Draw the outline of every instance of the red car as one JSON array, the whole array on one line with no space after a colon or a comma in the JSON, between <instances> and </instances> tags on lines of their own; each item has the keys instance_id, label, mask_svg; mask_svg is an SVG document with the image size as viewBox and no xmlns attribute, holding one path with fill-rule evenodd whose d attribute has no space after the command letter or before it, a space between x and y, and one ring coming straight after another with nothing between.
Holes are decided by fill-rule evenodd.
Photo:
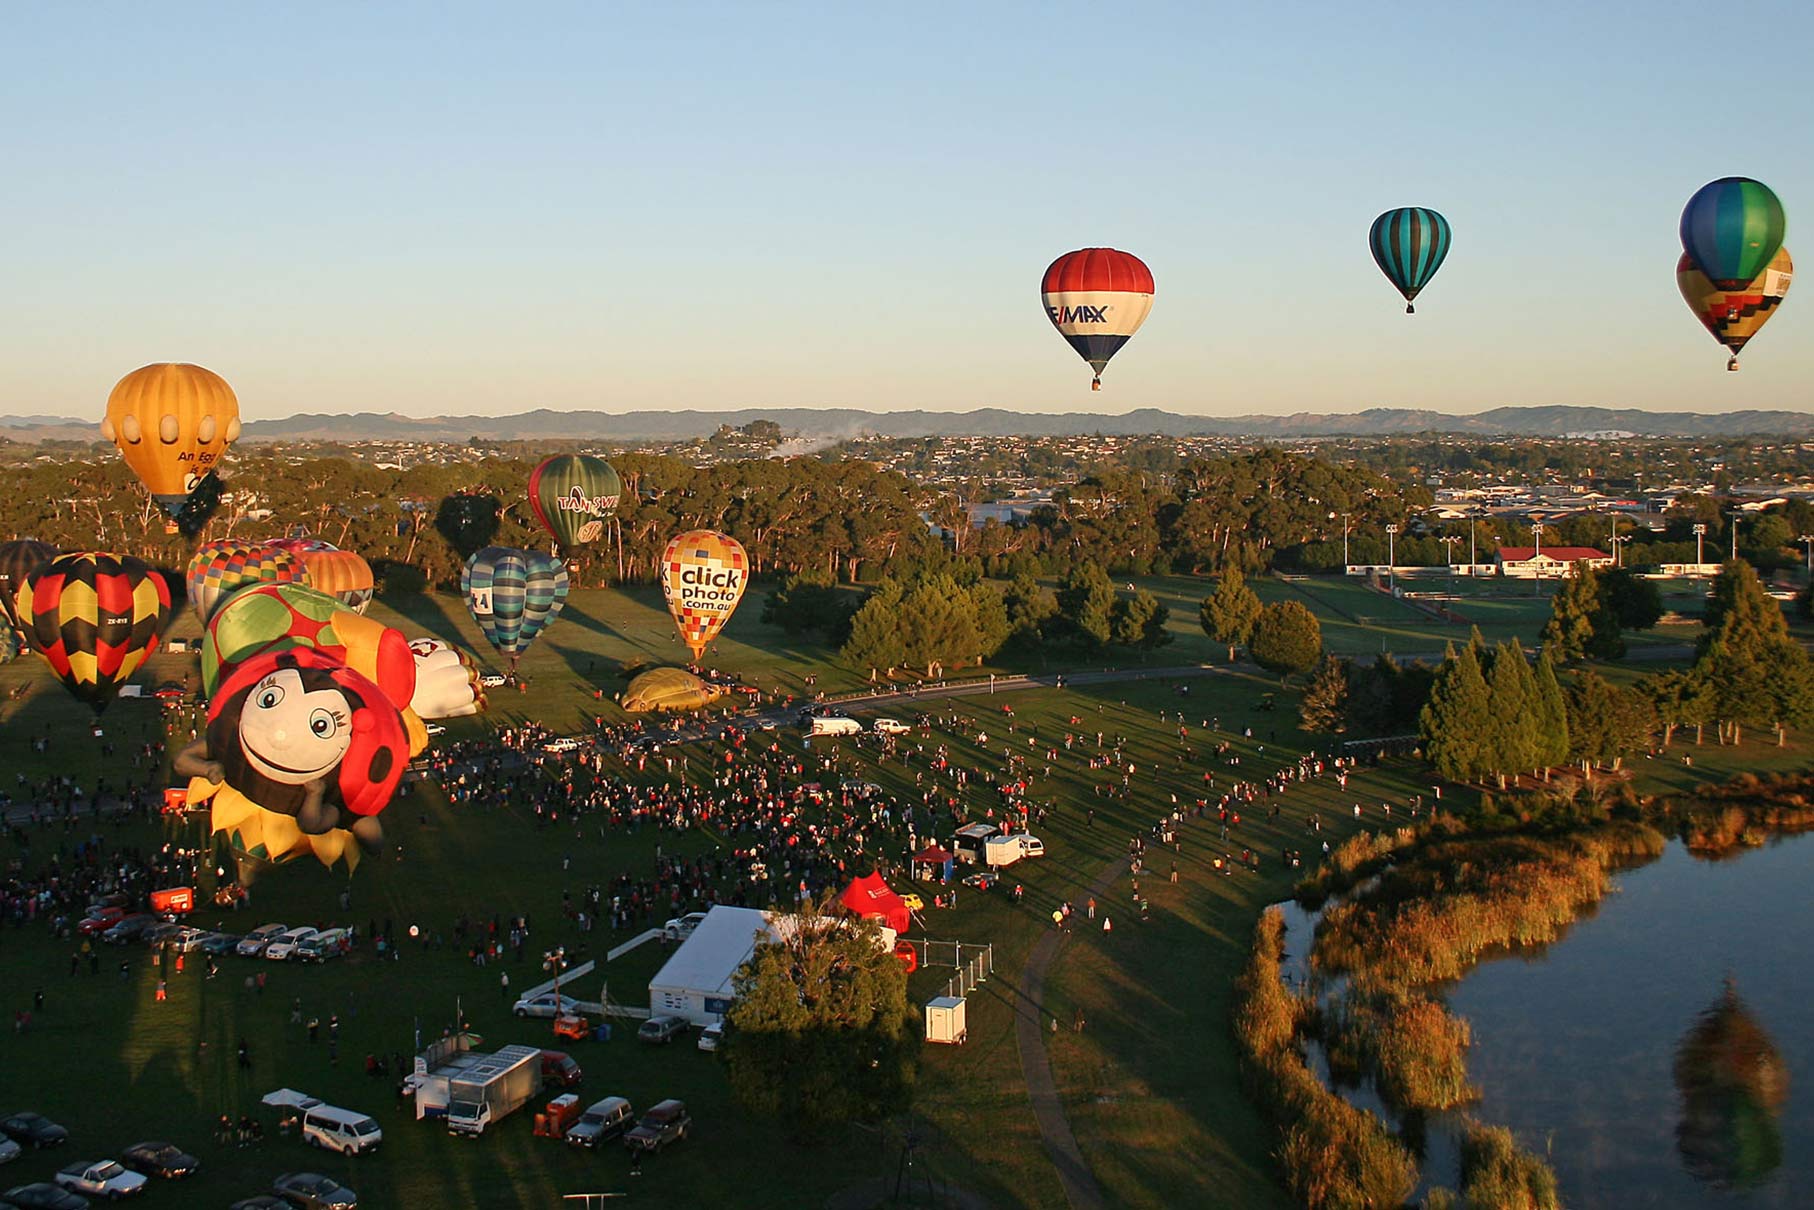
<instances>
[{"instance_id":1,"label":"red car","mask_svg":"<svg viewBox=\"0 0 1814 1210\"><path fill-rule=\"evenodd\" d=\"M122 908L109 906L94 910L77 925L77 932L86 936L98 936L118 923L126 915Z\"/></svg>"},{"instance_id":2,"label":"red car","mask_svg":"<svg viewBox=\"0 0 1814 1210\"><path fill-rule=\"evenodd\" d=\"M582 1083L583 1073L580 1066L570 1055L562 1051L545 1049L541 1053L541 1066L544 1083L572 1087Z\"/></svg>"}]
</instances>

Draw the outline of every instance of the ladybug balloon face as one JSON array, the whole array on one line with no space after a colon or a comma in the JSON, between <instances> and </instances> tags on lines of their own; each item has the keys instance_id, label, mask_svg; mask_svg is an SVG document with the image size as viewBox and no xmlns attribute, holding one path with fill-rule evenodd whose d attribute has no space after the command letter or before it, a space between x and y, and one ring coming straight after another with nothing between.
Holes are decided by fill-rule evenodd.
<instances>
[{"instance_id":1,"label":"ladybug balloon face","mask_svg":"<svg viewBox=\"0 0 1814 1210\"><path fill-rule=\"evenodd\" d=\"M307 689L297 668L281 668L258 681L240 714L238 733L241 749L249 765L275 783L302 785L326 775L344 759L352 740L352 704L339 687Z\"/></svg>"}]
</instances>

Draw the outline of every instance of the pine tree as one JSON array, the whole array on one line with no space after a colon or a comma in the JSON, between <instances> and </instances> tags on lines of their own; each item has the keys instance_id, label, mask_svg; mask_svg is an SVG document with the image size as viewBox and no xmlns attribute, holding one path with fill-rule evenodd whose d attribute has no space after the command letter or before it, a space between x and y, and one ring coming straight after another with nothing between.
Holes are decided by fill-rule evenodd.
<instances>
[{"instance_id":1,"label":"pine tree","mask_svg":"<svg viewBox=\"0 0 1814 1210\"><path fill-rule=\"evenodd\" d=\"M1326 654L1317 667L1300 701L1300 726L1307 731L1339 734L1346 730L1346 722L1350 680L1350 661Z\"/></svg>"},{"instance_id":2,"label":"pine tree","mask_svg":"<svg viewBox=\"0 0 1814 1210\"><path fill-rule=\"evenodd\" d=\"M1508 641L1495 652L1489 687L1490 727L1482 739L1489 766L1498 778L1500 789L1506 789L1506 774L1533 767L1538 756L1531 699L1527 686L1529 671L1522 651L1515 641Z\"/></svg>"},{"instance_id":3,"label":"pine tree","mask_svg":"<svg viewBox=\"0 0 1814 1210\"><path fill-rule=\"evenodd\" d=\"M1057 612L1056 604L1030 571L1022 571L1011 582L1004 596L1008 622L1012 635L1024 641L1036 641L1041 637L1043 624Z\"/></svg>"},{"instance_id":4,"label":"pine tree","mask_svg":"<svg viewBox=\"0 0 1814 1210\"><path fill-rule=\"evenodd\" d=\"M1312 672L1322 654L1320 624L1307 607L1295 601L1273 603L1263 607L1249 640L1250 654L1261 666L1284 677Z\"/></svg>"},{"instance_id":5,"label":"pine tree","mask_svg":"<svg viewBox=\"0 0 1814 1210\"><path fill-rule=\"evenodd\" d=\"M1594 638L1594 615L1597 608L1597 594L1589 577L1577 574L1568 576L1561 580L1552 598L1551 614L1541 633L1541 644L1557 663L1574 663L1584 659Z\"/></svg>"},{"instance_id":6,"label":"pine tree","mask_svg":"<svg viewBox=\"0 0 1814 1210\"><path fill-rule=\"evenodd\" d=\"M1092 560L1083 559L1071 563L1056 593L1059 613L1085 643L1097 647L1106 646L1113 638L1113 614L1116 602L1116 593L1102 566Z\"/></svg>"},{"instance_id":7,"label":"pine tree","mask_svg":"<svg viewBox=\"0 0 1814 1210\"><path fill-rule=\"evenodd\" d=\"M1206 634L1214 640L1227 645L1230 663L1235 660L1237 646L1248 642L1261 613L1262 605L1257 595L1248 587L1240 570L1232 564L1219 575L1215 591L1200 606L1200 622Z\"/></svg>"},{"instance_id":8,"label":"pine tree","mask_svg":"<svg viewBox=\"0 0 1814 1210\"><path fill-rule=\"evenodd\" d=\"M839 653L846 663L857 669L867 669L871 680L902 665L905 659L905 646L902 635L901 612L904 588L898 580L886 579L852 618L850 636Z\"/></svg>"},{"instance_id":9,"label":"pine tree","mask_svg":"<svg viewBox=\"0 0 1814 1210\"><path fill-rule=\"evenodd\" d=\"M1554 664L1548 650L1544 649L1539 656L1533 676L1532 712L1536 721L1534 763L1545 771L1568 760L1570 746L1567 707L1565 697L1555 672Z\"/></svg>"},{"instance_id":10,"label":"pine tree","mask_svg":"<svg viewBox=\"0 0 1814 1210\"><path fill-rule=\"evenodd\" d=\"M1428 758L1440 776L1453 781L1471 781L1490 771L1490 750L1482 743L1492 730L1491 706L1487 686L1472 644L1457 654L1452 652L1437 673L1429 701L1420 714L1419 723Z\"/></svg>"}]
</instances>

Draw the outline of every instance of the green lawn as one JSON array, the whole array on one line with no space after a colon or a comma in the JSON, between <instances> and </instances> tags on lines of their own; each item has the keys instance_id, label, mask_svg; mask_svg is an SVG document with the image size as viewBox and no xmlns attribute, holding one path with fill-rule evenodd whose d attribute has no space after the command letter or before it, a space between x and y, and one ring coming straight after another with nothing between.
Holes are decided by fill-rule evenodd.
<instances>
[{"instance_id":1,"label":"green lawn","mask_svg":"<svg viewBox=\"0 0 1814 1210\"><path fill-rule=\"evenodd\" d=\"M363 1075L365 1053L412 1053L416 1029L437 1036L461 1006L489 1045L546 1039L543 1027L510 1018L495 968L478 969L445 940L455 916L530 916L532 962L505 965L516 990L541 979L532 958L554 944L600 952L622 937L581 933L559 915L560 892L650 868L655 846L689 855L724 843L714 834L537 829L528 811L503 805L455 809L431 786L397 801L385 816L394 847L347 879L304 863L265 873L246 913L200 913L238 932L259 922L419 925L426 939L385 964L368 952L320 969L229 958L213 982L193 959L161 1005L151 997L157 976L145 949L105 952L100 976L67 974L71 949L38 926L0 930L1 1008L23 1008L40 986L48 1001L29 1035L6 1034L7 1105L43 1110L72 1128L71 1159L166 1135L201 1155L205 1170L181 1194L157 1189L148 1202L218 1205L261 1189L277 1171L313 1166L346 1180L375 1205L548 1205L562 1193L628 1189L660 1205L806 1206L863 1179L893 1176L907 1129L921 1137L920 1169L976 1190L997 1207L1047 1207L1064 1203L1027 1105L1012 1025L1019 973L1055 902L1072 898L1171 805L1200 794L1203 770L1255 780L1313 742L1297 732L1289 693L1270 714L1256 707L1277 682L1233 674L1194 681L1189 696L1158 682L961 699L936 706L960 722L934 734L963 765L981 767L976 733L987 730L992 761L1036 731L1041 750L1069 731L1086 738L1034 787L1058 811L1040 830L1052 855L1014 868L1026 901L964 891L959 909L926 913L930 935L995 944L997 976L970 996L968 1046L926 1049L913 1114L806 1149L734 1107L715 1059L687 1045L653 1052L623 1038L571 1047L588 1072L581 1096L628 1095L638 1106L681 1095L696 1115L698 1139L651 1162L633 1183L620 1151L586 1155L532 1136L524 1113L480 1141L459 1141L401 1111L391 1085ZM1118 929L1068 938L1048 983L1048 1010L1066 1025L1081 1005L1089 1027L1051 1037L1052 1058L1079 1142L1112 1205L1283 1205L1270 1172L1270 1141L1238 1091L1226 1029L1227 993L1259 909L1290 891L1277 851L1290 844L1317 853L1304 821L1319 812L1332 845L1357 826L1379 826L1378 804L1425 788L1421 766L1402 760L1360 773L1344 795L1329 781L1291 788L1276 824L1254 809L1229 849L1248 843L1266 857L1262 875L1212 875L1213 823L1188 825L1176 887L1163 879L1173 857L1155 852L1141 890L1153 900L1153 921L1136 924L1125 873L1102 903ZM497 692L489 715L451 724L455 736L531 716L569 730L599 714L613 719L623 661L676 659L680 653L656 593L579 592L522 662L532 693ZM124 781L129 757L101 758L102 741L127 754L162 728L155 705L122 700L105 715L106 741L88 736L88 717L31 658L0 667L0 769ZM280 1084L375 1114L388 1135L384 1149L362 1160L327 1158L281 1138L247 1149L215 1147L209 1124L221 1111L239 1115ZM1445 628L1352 581L1259 582L1263 596L1307 599L1325 618L1332 645L1423 651ZM823 652L759 623L760 601L748 601L712 658L766 687L798 692L809 673L831 693L859 684ZM1805 758L1760 739L1737 749L1698 749L1692 771L1674 758L1644 763L1646 784L1669 789ZM1224 659L1195 623L1206 582L1175 577L1144 581L1172 607L1176 644L1146 657L1157 665ZM479 637L456 597L401 596L373 606L373 615L475 645ZM1131 800L1095 795L1111 774L1084 766L1097 732L1124 737L1138 771ZM202 824L103 824L112 845L203 844ZM905 795L913 776L843 743L830 779L858 776ZM660 953L645 948L602 972L616 999L640 1004ZM310 1014L341 1016L339 1064L288 1020L293 998ZM88 834L88 824L32 831L30 867ZM1212 762L1206 718L1237 732L1238 769ZM193 675L194 655L158 655L147 672L151 683ZM47 1177L55 1164L30 1154L4 1172L6 1184ZM950 971L924 970L911 981L916 1001L938 994ZM238 1070L233 1053L242 1036L252 1046L252 1070ZM27 857L12 838L0 840L0 865ZM1184 761L1177 730L1182 709L1195 759ZM262 996L242 982L261 969L270 979ZM967 800L980 811L993 792L973 785ZM32 753L30 739L49 733L50 751ZM1368 819L1356 825L1350 802L1368 803Z\"/></svg>"}]
</instances>

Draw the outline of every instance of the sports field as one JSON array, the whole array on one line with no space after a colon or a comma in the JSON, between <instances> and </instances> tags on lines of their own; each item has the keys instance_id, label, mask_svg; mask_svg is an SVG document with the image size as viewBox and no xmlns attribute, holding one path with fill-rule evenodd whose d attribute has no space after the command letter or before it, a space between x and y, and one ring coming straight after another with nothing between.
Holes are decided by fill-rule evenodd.
<instances>
[{"instance_id":1,"label":"sports field","mask_svg":"<svg viewBox=\"0 0 1814 1210\"><path fill-rule=\"evenodd\" d=\"M1013 1029L1023 966L1060 900L1081 904L1091 883L1113 867L1099 904L1115 931L1081 930L1062 941L1038 1010L1066 1027L1045 1037L1078 1146L1111 1206L1283 1205L1270 1173L1269 1141L1238 1091L1225 1027L1228 988L1260 908L1287 895L1292 879L1277 854L1385 823L1379 804L1430 791L1420 765L1405 759L1361 772L1343 793L1329 780L1291 788L1276 821L1255 810L1225 846L1210 821L1187 824L1178 853L1154 850L1141 885L1153 919L1137 922L1124 857L1129 838L1203 793L1203 774L1257 781L1322 741L1298 733L1291 694L1259 710L1277 680L1229 670L1182 685L1154 681L929 702L944 719L929 738L969 769L1000 767L1002 746L1083 737L1034 787L1057 811L1040 829L1051 856L1013 867L1026 898L964 890L958 908L923 912L924 935L994 944L997 976L970 996L968 1046L927 1049L912 1110L805 1150L735 1107L715 1059L690 1043L649 1050L624 1037L569 1046L586 1070L581 1099L684 1097L696 1118L696 1138L652 1160L634 1180L620 1150L589 1154L532 1137L527 1112L468 1142L407 1116L390 1081L366 1076L365 1055L408 1055L464 1012L489 1044L550 1042L543 1024L512 1019L498 976L519 990L541 980L538 955L557 944L594 957L628 935L582 932L560 914L561 893L651 868L656 846L690 856L726 843L716 834L537 827L528 811L500 807L455 809L431 786L396 801L385 815L392 848L347 878L301 863L265 873L243 912L202 911L199 922L239 932L266 921L421 931L393 963L365 951L321 968L228 957L210 981L193 956L162 1004L152 998L158 974L145 948L104 949L98 975L69 973L72 944L52 940L41 923L0 931L0 1009L26 1009L40 987L46 1000L29 1033L5 1035L6 1110L34 1108L69 1126L73 1141L62 1155L27 1155L0 1175L6 1184L46 1178L60 1163L167 1136L203 1158L203 1172L182 1189L154 1189L146 1204L217 1205L263 1190L276 1172L313 1167L345 1180L374 1205L544 1206L566 1193L620 1190L657 1205L806 1206L897 1169L908 1132L920 1142L915 1165L1008 1208L1063 1205L1063 1192L1038 1140ZM530 717L567 731L618 713L610 701L626 659L671 660L679 650L653 593L580 592L522 663L530 693L498 692L488 716L450 723L451 737ZM33 659L0 667L0 702L0 766L36 780L50 772L121 782L130 748L161 724L152 702L119 701L107 713L104 739ZM255 1112L259 1095L284 1085L375 1115L387 1139L374 1157L331 1158L274 1135L249 1148L215 1146L210 1125L219 1114ZM713 652L715 663L767 688L855 689L859 681L822 652L761 625L751 600ZM0 868L34 870L97 831L111 848L207 843L202 823L93 823L26 828L0 841ZM477 968L449 937L456 916L530 918L526 961ZM1179 642L1148 658L1169 665L1223 655L1194 624L1201 581L1147 581L1171 603ZM372 611L415 632L478 641L456 597L402 597ZM650 945L600 969L580 990L640 1004L662 955ZM1657 770L1682 784L1801 755L1750 744ZM836 776L871 780L906 798L913 778L840 740ZM1112 775L1086 768L1099 730L1136 768L1128 799L1094 793ZM1326 620L1362 601L1382 614L1400 604L1345 582L1308 584ZM304 1018L340 1016L337 1062L290 1019L299 998ZM1211 859L1246 845L1264 857L1260 874L1217 875ZM153 683L193 673L193 655L159 655L147 675ZM939 993L950 971L922 970L910 985L917 1002ZM251 1047L249 1070L234 1059L241 1038ZM268 976L262 994L244 981L260 970ZM980 785L968 792L978 811L990 796ZM1266 596L1305 589L1266 582ZM1356 644L1375 631L1354 621Z\"/></svg>"}]
</instances>

